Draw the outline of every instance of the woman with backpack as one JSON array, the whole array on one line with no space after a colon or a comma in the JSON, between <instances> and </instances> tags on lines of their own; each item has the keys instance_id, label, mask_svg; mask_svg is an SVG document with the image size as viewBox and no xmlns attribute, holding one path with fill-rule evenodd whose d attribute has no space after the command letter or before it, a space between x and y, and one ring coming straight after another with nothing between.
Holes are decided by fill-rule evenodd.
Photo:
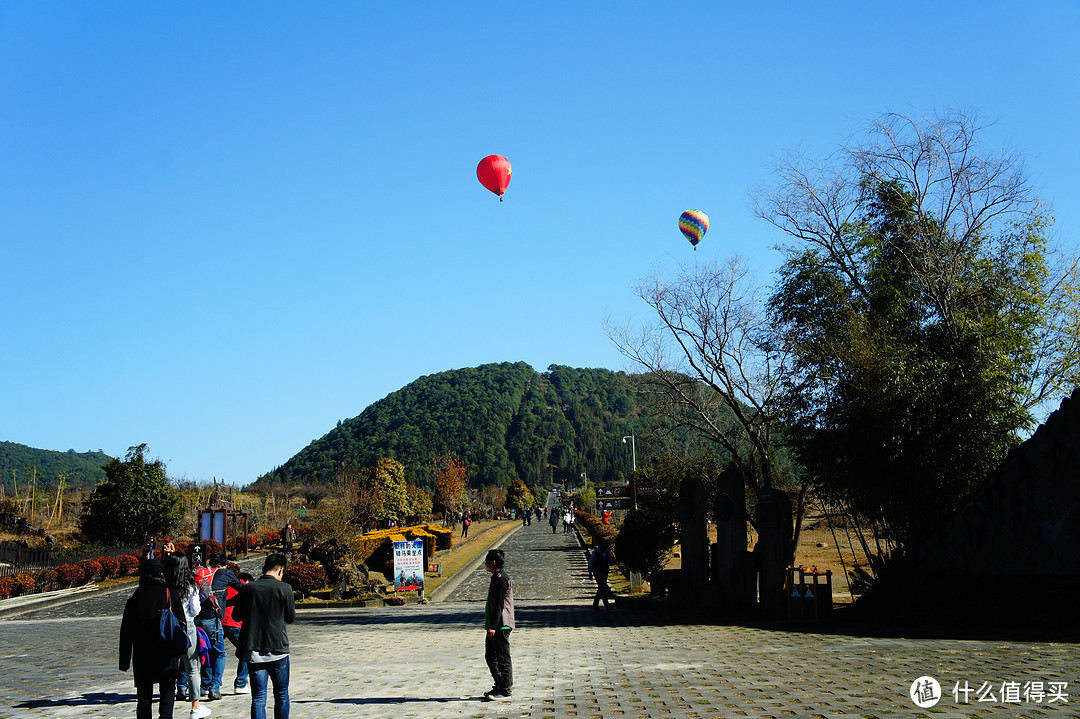
<instances>
[{"instance_id":1,"label":"woman with backpack","mask_svg":"<svg viewBox=\"0 0 1080 719\"><path fill-rule=\"evenodd\" d=\"M178 620L182 615L183 610L178 597L167 589L162 562L155 559L146 561L142 565L139 586L126 603L121 624L119 643L119 670L125 672L132 667L137 695L137 719L151 719L155 685L159 687L159 717L172 717L179 666L179 657L171 654L165 646L161 636L162 611L169 607Z\"/></svg>"},{"instance_id":2,"label":"woman with backpack","mask_svg":"<svg viewBox=\"0 0 1080 719\"><path fill-rule=\"evenodd\" d=\"M202 719L211 715L210 707L200 706L200 681L201 665L195 619L201 608L200 598L194 574L186 557L182 554L170 554L165 560L164 569L166 584L180 599L183 609L182 618L184 622L190 644L187 654L182 658L181 667L183 672L178 683L177 699L183 701L190 697L191 705L190 719Z\"/></svg>"}]
</instances>

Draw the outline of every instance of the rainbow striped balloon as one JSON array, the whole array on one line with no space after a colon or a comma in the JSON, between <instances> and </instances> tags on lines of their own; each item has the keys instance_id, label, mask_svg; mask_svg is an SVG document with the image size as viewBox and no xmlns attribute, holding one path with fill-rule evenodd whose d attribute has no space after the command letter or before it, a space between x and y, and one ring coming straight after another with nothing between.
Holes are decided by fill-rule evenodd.
<instances>
[{"instance_id":1,"label":"rainbow striped balloon","mask_svg":"<svg viewBox=\"0 0 1080 719\"><path fill-rule=\"evenodd\" d=\"M695 209L683 212L679 219L678 224L679 228L682 233L691 243L696 251L696 247L708 230L709 224L709 218L704 212Z\"/></svg>"}]
</instances>

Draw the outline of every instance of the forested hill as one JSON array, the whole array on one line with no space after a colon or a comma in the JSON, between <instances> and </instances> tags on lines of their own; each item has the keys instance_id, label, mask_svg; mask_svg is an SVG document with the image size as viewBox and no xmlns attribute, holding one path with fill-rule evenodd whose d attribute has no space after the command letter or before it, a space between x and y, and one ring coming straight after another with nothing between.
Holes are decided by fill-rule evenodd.
<instances>
[{"instance_id":1,"label":"forested hill","mask_svg":"<svg viewBox=\"0 0 1080 719\"><path fill-rule=\"evenodd\" d=\"M0 483L7 493L12 491L16 482L21 493L36 478L38 490L56 486L63 477L69 487L94 487L106 477L102 467L111 462L111 457L99 451L95 452L76 453L73 449L66 452L40 449L0 440Z\"/></svg>"},{"instance_id":2,"label":"forested hill","mask_svg":"<svg viewBox=\"0 0 1080 719\"><path fill-rule=\"evenodd\" d=\"M392 457L403 463L417 484L429 486L427 466L436 453L454 452L469 465L472 486L507 482L517 476L533 486L568 479L577 480L584 471L595 484L630 475L631 448L621 437L647 434L655 429L652 422L639 416L637 399L626 374L603 369L579 369L553 365L541 374L524 362L483 365L425 376L366 408L358 417L342 422L324 437L314 441L283 465L260 478L257 483L333 483L339 466L359 469L375 465L380 458Z\"/></svg>"}]
</instances>

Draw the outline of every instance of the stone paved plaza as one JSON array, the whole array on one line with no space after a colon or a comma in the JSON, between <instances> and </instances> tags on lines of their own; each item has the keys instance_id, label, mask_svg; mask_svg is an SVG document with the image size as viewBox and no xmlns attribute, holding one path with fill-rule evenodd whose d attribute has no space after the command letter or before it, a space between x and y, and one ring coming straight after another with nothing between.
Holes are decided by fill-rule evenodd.
<instances>
[{"instance_id":1,"label":"stone paved plaza","mask_svg":"<svg viewBox=\"0 0 1080 719\"><path fill-rule=\"evenodd\" d=\"M648 718L717 717L1080 717L1080 645L863 636L842 626L811 628L770 620L736 621L714 614L623 607L610 614L591 610L592 585L586 576L584 555L575 537L536 524L518 529L503 542L518 603L518 627L511 639L515 673L514 700L504 704L478 701L491 682L483 658L482 612L488 576L482 566L473 568L442 602L393 608L301 611L290 631L292 654L292 717L513 717ZM0 717L134 717L134 690L129 676L116 671L118 619L128 590L0 620ZM944 695L936 706L920 710L909 696L912 683L922 675L936 678ZM228 695L210 705L216 717L248 717L249 697ZM967 705L956 702L952 689L970 687ZM224 686L229 689L236 663L230 659ZM1065 704L1050 689L1063 681Z\"/></svg>"}]
</instances>

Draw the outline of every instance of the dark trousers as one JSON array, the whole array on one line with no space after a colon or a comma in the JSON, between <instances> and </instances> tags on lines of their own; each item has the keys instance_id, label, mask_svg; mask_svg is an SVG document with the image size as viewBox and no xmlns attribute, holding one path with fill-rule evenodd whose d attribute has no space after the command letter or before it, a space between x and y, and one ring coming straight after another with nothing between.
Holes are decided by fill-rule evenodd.
<instances>
[{"instance_id":1,"label":"dark trousers","mask_svg":"<svg viewBox=\"0 0 1080 719\"><path fill-rule=\"evenodd\" d=\"M494 689L502 694L509 695L513 686L512 665L510 651L509 635L511 630L507 629L495 630L494 636L486 636L485 649L485 658L493 678Z\"/></svg>"},{"instance_id":2,"label":"dark trousers","mask_svg":"<svg viewBox=\"0 0 1080 719\"><path fill-rule=\"evenodd\" d=\"M168 678L160 681L159 719L172 719L176 688L176 678ZM153 719L153 703L155 683L137 685L137 719Z\"/></svg>"},{"instance_id":3,"label":"dark trousers","mask_svg":"<svg viewBox=\"0 0 1080 719\"><path fill-rule=\"evenodd\" d=\"M596 578L598 588L593 600L593 607L597 609L602 598L606 610L610 608L611 601L613 598L612 593L605 574L604 576L597 575Z\"/></svg>"}]
</instances>

